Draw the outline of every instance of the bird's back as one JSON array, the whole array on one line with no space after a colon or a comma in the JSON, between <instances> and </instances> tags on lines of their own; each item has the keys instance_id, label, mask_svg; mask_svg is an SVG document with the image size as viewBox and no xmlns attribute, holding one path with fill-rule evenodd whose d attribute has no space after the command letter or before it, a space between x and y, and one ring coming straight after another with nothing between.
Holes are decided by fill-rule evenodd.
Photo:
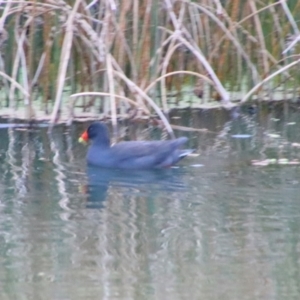
<instances>
[{"instance_id":1,"label":"bird's back","mask_svg":"<svg viewBox=\"0 0 300 300\"><path fill-rule=\"evenodd\" d=\"M88 161L92 164L104 167L135 169L143 169L148 168L163 167L171 165L181 159L179 147L187 141L187 137L181 137L177 139L164 141L137 141L121 142L109 148L104 148L94 147L92 145L88 155Z\"/></svg>"}]
</instances>

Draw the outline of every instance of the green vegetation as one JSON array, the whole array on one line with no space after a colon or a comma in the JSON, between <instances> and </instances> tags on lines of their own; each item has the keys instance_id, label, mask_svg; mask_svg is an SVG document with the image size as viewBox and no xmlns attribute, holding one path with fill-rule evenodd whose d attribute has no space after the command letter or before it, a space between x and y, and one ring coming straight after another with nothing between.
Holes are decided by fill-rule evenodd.
<instances>
[{"instance_id":1,"label":"green vegetation","mask_svg":"<svg viewBox=\"0 0 300 300\"><path fill-rule=\"evenodd\" d=\"M115 124L117 116L141 116L156 112L168 124L160 109L166 112L172 107L180 107L192 103L207 104L220 99L223 105L230 106L233 100L246 101L250 96L271 99L273 94L282 99L296 97L300 77L299 68L292 68L300 62L297 52L297 39L299 32L296 21L299 17L300 1L287 1L223 0L181 1L161 0L93 1L74 0L8 1L1 3L0 39L1 53L0 64L1 86L0 102L2 115L20 116L20 112L29 119L49 118L53 123L59 119L71 121L75 117L92 117L100 114L111 115Z\"/></svg>"}]
</instances>

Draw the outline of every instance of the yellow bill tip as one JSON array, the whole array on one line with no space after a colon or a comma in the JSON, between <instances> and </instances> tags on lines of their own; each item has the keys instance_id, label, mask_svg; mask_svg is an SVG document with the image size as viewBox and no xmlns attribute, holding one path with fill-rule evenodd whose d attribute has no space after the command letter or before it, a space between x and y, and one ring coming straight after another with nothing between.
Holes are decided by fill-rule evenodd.
<instances>
[{"instance_id":1,"label":"yellow bill tip","mask_svg":"<svg viewBox=\"0 0 300 300\"><path fill-rule=\"evenodd\" d=\"M87 143L81 136L78 140L78 142L86 145Z\"/></svg>"}]
</instances>

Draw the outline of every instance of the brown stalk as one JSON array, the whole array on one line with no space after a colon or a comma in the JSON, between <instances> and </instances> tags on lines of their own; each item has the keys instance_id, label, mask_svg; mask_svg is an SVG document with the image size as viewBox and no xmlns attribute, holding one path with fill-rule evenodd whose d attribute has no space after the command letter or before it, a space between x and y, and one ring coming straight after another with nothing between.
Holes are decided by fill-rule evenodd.
<instances>
[{"instance_id":1,"label":"brown stalk","mask_svg":"<svg viewBox=\"0 0 300 300\"><path fill-rule=\"evenodd\" d=\"M249 3L251 11L254 13L254 21L257 34L260 47L261 47L260 51L261 53L261 57L264 73L264 74L268 74L269 72L269 65L268 58L266 54L267 52L264 35L263 34L262 27L257 11L256 5L254 0L249 0Z\"/></svg>"},{"instance_id":2,"label":"brown stalk","mask_svg":"<svg viewBox=\"0 0 300 300\"><path fill-rule=\"evenodd\" d=\"M123 35L124 37L124 32L128 29L127 26L127 15L129 12L132 5L132 1L130 0L126 0L128 1L122 1L120 4L120 14L118 22L115 22L115 27L116 25L118 26L117 37L115 42L116 46L117 53L116 55L118 63L122 66L123 70L125 66L125 49L123 44L124 42Z\"/></svg>"},{"instance_id":3,"label":"brown stalk","mask_svg":"<svg viewBox=\"0 0 300 300\"><path fill-rule=\"evenodd\" d=\"M57 81L57 87L55 101L53 110L50 122L53 124L55 123L61 104L62 97L62 93L66 76L67 68L70 56L71 49L72 45L73 35L73 25L75 16L81 1L82 0L76 0L73 8L68 17L66 27L66 31L63 43L60 60L59 71Z\"/></svg>"},{"instance_id":4,"label":"brown stalk","mask_svg":"<svg viewBox=\"0 0 300 300\"><path fill-rule=\"evenodd\" d=\"M138 35L139 17L139 0L133 0L133 28L132 45L133 57L137 57L138 45Z\"/></svg>"},{"instance_id":5,"label":"brown stalk","mask_svg":"<svg viewBox=\"0 0 300 300\"><path fill-rule=\"evenodd\" d=\"M151 82L148 87L143 91L146 93L148 93L153 87L158 82L164 78L167 77L180 74L183 75L183 74L187 75L191 75L199 78L200 79L205 81L211 85L214 85L213 81L207 77L201 74L195 72L187 71L179 70L181 71L176 71L168 73L165 74L155 79L155 81Z\"/></svg>"},{"instance_id":6,"label":"brown stalk","mask_svg":"<svg viewBox=\"0 0 300 300\"><path fill-rule=\"evenodd\" d=\"M280 74L284 72L294 66L300 63L300 59L297 60L283 67L270 75L253 87L242 99L240 103L243 103L247 101L249 97L261 88L263 84L264 84L268 82L275 77Z\"/></svg>"},{"instance_id":7,"label":"brown stalk","mask_svg":"<svg viewBox=\"0 0 300 300\"><path fill-rule=\"evenodd\" d=\"M260 77L256 67L252 62L249 55L248 54L244 49L241 44L219 19L212 13L207 9L195 3L190 3L190 5L197 7L197 9L201 11L211 18L227 36L232 42L235 47L242 57L243 57L252 73L252 77L254 82L258 82Z\"/></svg>"},{"instance_id":8,"label":"brown stalk","mask_svg":"<svg viewBox=\"0 0 300 300\"><path fill-rule=\"evenodd\" d=\"M173 139L175 137L172 129L167 119L163 113L153 100L136 84L127 77L125 76L123 72L117 71L119 67L116 61L112 58L112 64L114 68L115 68L114 73L115 74L126 83L128 87L132 92L136 94L141 98L148 102L150 105L155 111L161 119L165 125L166 129Z\"/></svg>"},{"instance_id":9,"label":"brown stalk","mask_svg":"<svg viewBox=\"0 0 300 300\"><path fill-rule=\"evenodd\" d=\"M85 96L89 96L93 97L98 96L107 96L111 97L113 96L117 99L123 100L131 105L137 107L135 108L143 110L144 113L148 115L150 114L149 110L145 107L142 107L138 106L137 102L132 100L129 98L119 95L114 95L116 94L111 95L110 93L100 92L86 92L82 93L71 94L70 98L74 98L74 100L71 100L69 104L69 111L68 124L71 124L74 117L74 107L76 102L79 97Z\"/></svg>"},{"instance_id":10,"label":"brown stalk","mask_svg":"<svg viewBox=\"0 0 300 300\"><path fill-rule=\"evenodd\" d=\"M146 0L144 6L145 4L145 7L143 17L143 23L139 44L139 62L138 66L140 66L139 71L139 72L142 76L139 84L142 87L146 85L149 78L149 68L148 68L150 61L151 38L150 31L151 31L150 24L151 8L152 4L152 0Z\"/></svg>"},{"instance_id":11,"label":"brown stalk","mask_svg":"<svg viewBox=\"0 0 300 300\"><path fill-rule=\"evenodd\" d=\"M56 27L51 28L52 24L52 19L49 12L44 17L44 21L43 40L45 41L44 46L44 50L42 56L44 59L42 75L42 80L41 78L43 90L43 102L44 110L47 114L48 112L48 101L50 98L50 82L51 76L52 76L50 72L51 64L51 51L54 39L54 35L55 33Z\"/></svg>"}]
</instances>

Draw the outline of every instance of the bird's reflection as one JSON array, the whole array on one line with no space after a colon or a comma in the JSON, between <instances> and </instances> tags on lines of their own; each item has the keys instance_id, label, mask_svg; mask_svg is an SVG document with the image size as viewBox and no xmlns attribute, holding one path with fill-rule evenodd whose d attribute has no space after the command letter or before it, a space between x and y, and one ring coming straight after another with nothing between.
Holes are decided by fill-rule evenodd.
<instances>
[{"instance_id":1,"label":"bird's reflection","mask_svg":"<svg viewBox=\"0 0 300 300\"><path fill-rule=\"evenodd\" d=\"M103 207L105 200L106 200L109 188L118 188L122 187L124 191L132 192L133 189L138 192L140 191L144 196L148 194L151 195L155 191L160 192L173 191L182 191L186 189L183 180L183 175L186 173L184 168L175 168L159 170L130 170L108 169L89 166L87 168L88 183L86 192L88 196L87 203L87 208L99 208Z\"/></svg>"}]
</instances>

